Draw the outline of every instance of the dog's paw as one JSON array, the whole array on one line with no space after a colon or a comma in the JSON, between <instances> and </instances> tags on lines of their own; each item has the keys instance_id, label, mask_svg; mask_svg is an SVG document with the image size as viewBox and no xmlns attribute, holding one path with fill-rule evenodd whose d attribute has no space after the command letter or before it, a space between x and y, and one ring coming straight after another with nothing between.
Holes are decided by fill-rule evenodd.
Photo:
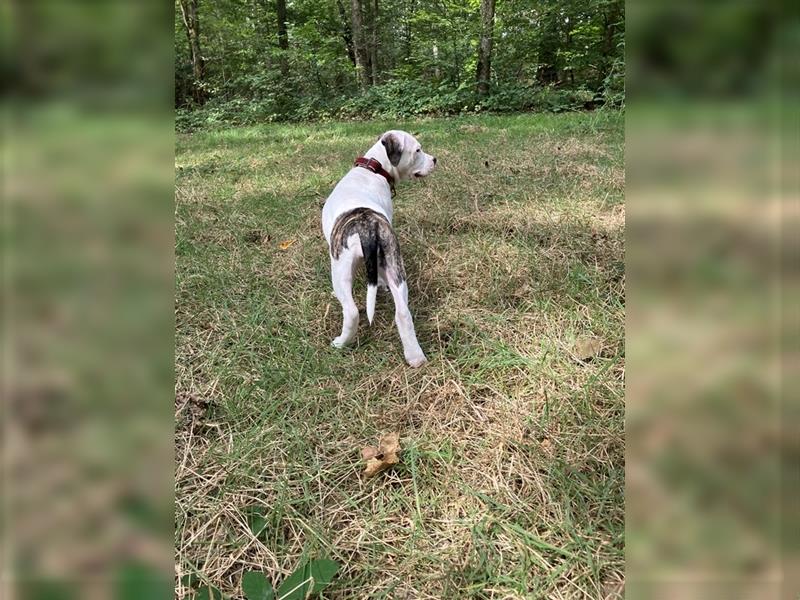
<instances>
[{"instance_id":1,"label":"dog's paw","mask_svg":"<svg viewBox=\"0 0 800 600\"><path fill-rule=\"evenodd\" d=\"M407 362L411 367L416 368L420 367L428 362L426 356L421 352L405 356Z\"/></svg>"},{"instance_id":2,"label":"dog's paw","mask_svg":"<svg viewBox=\"0 0 800 600\"><path fill-rule=\"evenodd\" d=\"M339 349L343 348L348 344L349 340L345 339L341 336L336 337L333 341L332 339L331 345L332 347L339 348Z\"/></svg>"}]
</instances>

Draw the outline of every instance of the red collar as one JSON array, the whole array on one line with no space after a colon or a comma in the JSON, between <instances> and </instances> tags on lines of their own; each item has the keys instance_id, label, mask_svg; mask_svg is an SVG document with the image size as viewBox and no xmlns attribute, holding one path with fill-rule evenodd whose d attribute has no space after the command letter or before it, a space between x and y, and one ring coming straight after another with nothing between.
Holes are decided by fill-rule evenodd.
<instances>
[{"instance_id":1,"label":"red collar","mask_svg":"<svg viewBox=\"0 0 800 600\"><path fill-rule=\"evenodd\" d=\"M394 177L384 169L379 161L373 158L357 157L353 165L364 168L385 178L389 184L393 197L396 192L395 190Z\"/></svg>"}]
</instances>

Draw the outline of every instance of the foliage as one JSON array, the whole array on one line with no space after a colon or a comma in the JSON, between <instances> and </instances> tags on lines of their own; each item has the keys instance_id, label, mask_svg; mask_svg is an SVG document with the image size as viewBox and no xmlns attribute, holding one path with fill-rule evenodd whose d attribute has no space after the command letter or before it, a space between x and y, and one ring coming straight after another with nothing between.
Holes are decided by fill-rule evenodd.
<instances>
[{"instance_id":1,"label":"foliage","mask_svg":"<svg viewBox=\"0 0 800 600\"><path fill-rule=\"evenodd\" d=\"M318 593L328 586L338 571L340 566L337 562L327 559L316 559L304 563L285 579L276 592L271 583L263 573L255 571L248 571L243 574L241 582L242 591L247 600L303 600L314 594ZM183 585L190 590L194 590L194 597L198 600L223 600L225 597L219 589L210 585L200 585L200 580L193 576L184 576Z\"/></svg>"},{"instance_id":2,"label":"foliage","mask_svg":"<svg viewBox=\"0 0 800 600\"><path fill-rule=\"evenodd\" d=\"M259 572L249 571L242 576L242 590L248 600L273 600L274 596L274 589L266 576Z\"/></svg>"},{"instance_id":3,"label":"foliage","mask_svg":"<svg viewBox=\"0 0 800 600\"><path fill-rule=\"evenodd\" d=\"M594 105L599 97L587 88L567 89L551 86L498 86L487 96L481 97L468 85L453 90L445 86L433 87L422 87L406 81L397 80L369 88L362 94L332 99L312 97L303 100L284 112L279 109L274 98L250 101L240 98L224 101L211 101L204 106L190 110L182 108L177 109L176 127L181 131L282 121L311 121L407 118L417 116L442 116L469 113L502 113L524 111L541 111L558 112L583 109Z\"/></svg>"},{"instance_id":4,"label":"foliage","mask_svg":"<svg viewBox=\"0 0 800 600\"><path fill-rule=\"evenodd\" d=\"M313 594L318 593L328 585L340 567L334 560L321 559L308 562L293 572L278 588L277 595L280 600L302 600Z\"/></svg>"},{"instance_id":5,"label":"foliage","mask_svg":"<svg viewBox=\"0 0 800 600\"><path fill-rule=\"evenodd\" d=\"M176 10L175 29L175 101L180 129L189 130L208 126L338 118L392 118L421 115L444 115L468 112L538 110L558 111L590 108L606 103L621 106L624 98L624 6L622 0L507 0L498 4L495 21L491 87L488 95L478 96L475 90L476 51L480 26L479 1L422 3L417 0L400 0L389 7L361 0L369 16L366 36L376 35L376 60L373 85L361 91L348 50L351 2L347 0L296 0L288 4L288 49L278 47L276 4L265 0L199 1L201 47L204 61L204 80L194 81L186 30ZM206 101L200 107L191 91L199 87Z\"/></svg>"},{"instance_id":6,"label":"foliage","mask_svg":"<svg viewBox=\"0 0 800 600\"><path fill-rule=\"evenodd\" d=\"M330 583L339 568L339 564L329 559L317 559L305 563L286 578L277 591L277 600L303 600L313 594L319 593ZM247 600L273 600L276 596L272 585L262 572L247 571L242 578L242 588Z\"/></svg>"}]
</instances>

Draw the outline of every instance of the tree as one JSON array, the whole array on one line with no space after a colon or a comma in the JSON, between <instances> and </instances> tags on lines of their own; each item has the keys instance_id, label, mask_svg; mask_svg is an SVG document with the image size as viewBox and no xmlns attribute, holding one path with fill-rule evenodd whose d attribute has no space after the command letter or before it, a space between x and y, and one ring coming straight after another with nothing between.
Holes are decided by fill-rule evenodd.
<instances>
[{"instance_id":1,"label":"tree","mask_svg":"<svg viewBox=\"0 0 800 600\"><path fill-rule=\"evenodd\" d=\"M370 49L370 62L371 80L373 85L377 85L379 82L378 55L378 27L379 7L378 0L373 0L373 8L371 16L372 41Z\"/></svg>"},{"instance_id":2,"label":"tree","mask_svg":"<svg viewBox=\"0 0 800 600\"><path fill-rule=\"evenodd\" d=\"M496 0L434 0L397 0L390 6L375 0L193 0L174 0L175 106L190 109L204 103L230 120L313 118L318 114L382 113L456 113L479 105L499 110L522 110L587 106L587 98L620 104L624 99L624 0L504 0L499 6ZM359 94L372 87L369 99L359 100ZM486 100L501 89L509 91ZM557 95L544 89L557 86Z\"/></svg>"},{"instance_id":3,"label":"tree","mask_svg":"<svg viewBox=\"0 0 800 600\"><path fill-rule=\"evenodd\" d=\"M351 0L351 12L353 43L354 46L357 78L361 87L366 88L369 83L368 60L365 39L365 34L363 24L361 0Z\"/></svg>"},{"instance_id":4,"label":"tree","mask_svg":"<svg viewBox=\"0 0 800 600\"><path fill-rule=\"evenodd\" d=\"M287 19L286 0L277 0L276 3L277 23L278 43L280 49L286 51L289 46L288 42L287 23Z\"/></svg>"},{"instance_id":5,"label":"tree","mask_svg":"<svg viewBox=\"0 0 800 600\"><path fill-rule=\"evenodd\" d=\"M478 52L478 57L476 79L477 91L483 95L488 94L491 75L491 65L494 27L495 13L495 0L481 0L480 15L481 13L481 31Z\"/></svg>"},{"instance_id":6,"label":"tree","mask_svg":"<svg viewBox=\"0 0 800 600\"><path fill-rule=\"evenodd\" d=\"M205 101L205 97L202 86L204 77L204 62L201 51L200 40L200 31L198 11L198 4L199 0L179 0L180 8L189 46L189 50L191 59L194 83L193 88L193 96L196 103L201 104Z\"/></svg>"},{"instance_id":7,"label":"tree","mask_svg":"<svg viewBox=\"0 0 800 600\"><path fill-rule=\"evenodd\" d=\"M287 19L286 0L276 0L277 34L279 48L281 52L279 59L279 67L282 77L286 77L289 73L289 67L286 53L289 47L287 25Z\"/></svg>"},{"instance_id":8,"label":"tree","mask_svg":"<svg viewBox=\"0 0 800 600\"><path fill-rule=\"evenodd\" d=\"M602 58L599 75L599 80L602 81L610 74L617 53L616 48L618 44L619 29L623 24L623 15L624 7L621 3L612 1L604 5L603 16L603 29Z\"/></svg>"},{"instance_id":9,"label":"tree","mask_svg":"<svg viewBox=\"0 0 800 600\"><path fill-rule=\"evenodd\" d=\"M336 0L338 10L341 23L341 34L347 51L348 57L354 66L356 65L356 60L353 42L352 30L350 22L347 16L344 4L342 0Z\"/></svg>"}]
</instances>

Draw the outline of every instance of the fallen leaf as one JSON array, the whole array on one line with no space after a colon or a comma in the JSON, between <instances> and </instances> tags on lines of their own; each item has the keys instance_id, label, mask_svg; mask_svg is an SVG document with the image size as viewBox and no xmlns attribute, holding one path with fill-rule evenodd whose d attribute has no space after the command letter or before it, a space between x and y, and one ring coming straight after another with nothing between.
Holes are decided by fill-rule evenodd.
<instances>
[{"instance_id":1,"label":"fallen leaf","mask_svg":"<svg viewBox=\"0 0 800 600\"><path fill-rule=\"evenodd\" d=\"M602 352L603 346L602 341L595 337L589 336L582 336L577 339L575 343L575 353L579 359L585 361L597 356Z\"/></svg>"},{"instance_id":2,"label":"fallen leaf","mask_svg":"<svg viewBox=\"0 0 800 600\"><path fill-rule=\"evenodd\" d=\"M280 250L285 250L295 243L296 239L291 239L280 242L279 245Z\"/></svg>"},{"instance_id":3,"label":"fallen leaf","mask_svg":"<svg viewBox=\"0 0 800 600\"><path fill-rule=\"evenodd\" d=\"M367 464L364 473L367 478L371 477L386 469L390 466L398 463L399 459L397 453L400 449L398 433L390 433L383 436L380 441L378 448L370 446L366 447L362 450L362 456L367 460Z\"/></svg>"}]
</instances>

